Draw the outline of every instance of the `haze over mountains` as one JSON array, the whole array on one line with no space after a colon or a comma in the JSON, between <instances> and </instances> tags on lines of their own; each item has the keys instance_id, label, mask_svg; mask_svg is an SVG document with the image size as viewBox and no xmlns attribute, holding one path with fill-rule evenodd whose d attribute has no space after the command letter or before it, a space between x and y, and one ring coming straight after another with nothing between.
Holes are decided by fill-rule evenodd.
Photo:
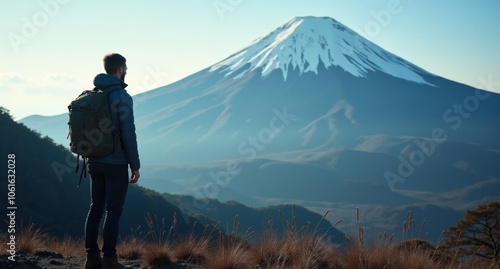
<instances>
[{"instance_id":1,"label":"haze over mountains","mask_svg":"<svg viewBox=\"0 0 500 269\"><path fill-rule=\"evenodd\" d=\"M0 229L3 233L19 234L31 224L45 233L60 238L70 236L77 239L82 238L84 225L89 205L89 181L85 178L80 187L76 187L79 175L75 173L65 173L59 178L58 173L66 171L64 166L68 160L76 164L72 153L62 146L57 146L48 138L42 138L36 133L22 125L13 121L0 106L0 135L5 143L0 149L0 153L4 156L13 154L16 166L15 191L10 188L1 188L0 194L15 198L15 222L3 222ZM311 223L333 242L341 243L343 235L319 214L310 211L300 206L283 205L253 209L234 202L230 203L211 202L211 206L202 212L196 212L196 216L178 207L186 197L177 195L163 194L134 185L129 187L120 226L120 235L122 240L131 236L143 238L149 232L146 220L148 216L168 230L173 224L172 238L194 235L198 236L210 234L211 228L217 227L226 233L241 234L248 230L252 232L245 235L248 239L259 240L268 227L267 223L271 215L279 223L278 213L287 217L284 221L291 222L295 216L297 228L301 228ZM1 199L0 205L6 208L9 200ZM6 167L0 167L0 173L7 174ZM243 230L235 232L234 222ZM281 234L283 229L273 229L277 234Z\"/></svg>"},{"instance_id":2,"label":"haze over mountains","mask_svg":"<svg viewBox=\"0 0 500 269\"><path fill-rule=\"evenodd\" d=\"M143 163L143 185L162 192L186 194L201 198L241 201L248 205L267 205L284 202L295 202L322 213L328 208L337 213L330 220L352 218L355 207L359 207L374 231L388 229L402 222L407 209L419 212L421 220L426 218L431 239L438 239L441 230L458 220L464 209L486 201L499 199L500 171L496 165L500 159L500 95L451 81L428 72L372 43L332 18L297 17L225 59L177 82L134 96L140 152ZM63 144L67 145L67 114L52 117L32 116L20 121ZM204 210L208 205L193 199L193 203L183 203L190 210ZM345 230L358 228L346 222Z\"/></svg>"}]
</instances>

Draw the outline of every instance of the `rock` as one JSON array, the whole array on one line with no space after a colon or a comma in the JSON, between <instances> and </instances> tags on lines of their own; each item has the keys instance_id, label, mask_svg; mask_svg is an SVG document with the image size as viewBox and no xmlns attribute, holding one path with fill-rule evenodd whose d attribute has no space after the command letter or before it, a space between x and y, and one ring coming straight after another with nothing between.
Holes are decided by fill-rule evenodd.
<instances>
[{"instance_id":1,"label":"rock","mask_svg":"<svg viewBox=\"0 0 500 269\"><path fill-rule=\"evenodd\" d=\"M55 260L50 260L49 264L50 263L52 265L63 265L63 263Z\"/></svg>"},{"instance_id":2,"label":"rock","mask_svg":"<svg viewBox=\"0 0 500 269\"><path fill-rule=\"evenodd\" d=\"M58 253L51 252L47 251L36 251L34 254L34 255L42 257L52 258L56 258L60 259L64 258L62 254Z\"/></svg>"}]
</instances>

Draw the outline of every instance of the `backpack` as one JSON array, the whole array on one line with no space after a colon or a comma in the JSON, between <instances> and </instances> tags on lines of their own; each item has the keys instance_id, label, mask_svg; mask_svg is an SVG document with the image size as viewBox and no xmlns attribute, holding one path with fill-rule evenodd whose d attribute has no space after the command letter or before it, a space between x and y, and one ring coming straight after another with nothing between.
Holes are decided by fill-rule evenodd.
<instances>
[{"instance_id":1,"label":"backpack","mask_svg":"<svg viewBox=\"0 0 500 269\"><path fill-rule=\"evenodd\" d=\"M108 102L108 94L113 90L123 89L123 87L118 85L114 85L101 89L96 88L82 92L76 99L72 101L68 107L69 113L69 119L68 124L69 128L70 148L72 152L77 154L77 166L75 172L77 172L79 167L79 157L82 156L84 165L80 179L80 183L83 174L86 170L86 158L104 156L115 152L116 138L113 133L114 126L113 126L110 115L111 115Z\"/></svg>"}]
</instances>

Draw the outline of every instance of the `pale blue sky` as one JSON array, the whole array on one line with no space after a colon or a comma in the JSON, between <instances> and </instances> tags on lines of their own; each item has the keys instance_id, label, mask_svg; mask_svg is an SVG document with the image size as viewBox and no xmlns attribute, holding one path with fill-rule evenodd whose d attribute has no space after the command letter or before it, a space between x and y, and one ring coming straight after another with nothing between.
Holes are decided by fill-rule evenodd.
<instances>
[{"instance_id":1,"label":"pale blue sky","mask_svg":"<svg viewBox=\"0 0 500 269\"><path fill-rule=\"evenodd\" d=\"M0 106L6 107L18 119L34 114L51 115L65 113L67 104L83 90L92 87L93 76L103 71L101 57L110 52L117 52L126 56L129 69L126 80L130 94L136 94L173 82L213 64L248 45L255 39L267 34L296 16L329 16L344 24L385 49L437 75L473 86L500 92L499 83L486 85L480 81L500 81L500 1L492 0L479 1L449 0L436 1L408 0L200 0L101 1L93 0L1 0L0 6ZM382 19L381 14L391 15Z\"/></svg>"}]
</instances>

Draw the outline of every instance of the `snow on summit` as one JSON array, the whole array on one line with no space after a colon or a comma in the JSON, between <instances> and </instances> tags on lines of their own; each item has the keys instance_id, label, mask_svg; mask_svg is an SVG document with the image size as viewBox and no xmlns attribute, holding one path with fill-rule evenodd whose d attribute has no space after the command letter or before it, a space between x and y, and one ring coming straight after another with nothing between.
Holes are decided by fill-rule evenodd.
<instances>
[{"instance_id":1,"label":"snow on summit","mask_svg":"<svg viewBox=\"0 0 500 269\"><path fill-rule=\"evenodd\" d=\"M286 81L289 68L298 69L300 74L307 72L313 72L317 74L318 65L323 64L325 68L337 66L357 77L365 77L369 71L380 71L396 77L415 82L428 84L421 75L429 73L397 56L390 53L364 38L342 24L331 18L325 17L296 17L266 36L255 41L249 46L211 67L211 71L227 72L226 76L233 74L237 79L249 71L262 68L262 76L267 76L271 71L280 68Z\"/></svg>"}]
</instances>

